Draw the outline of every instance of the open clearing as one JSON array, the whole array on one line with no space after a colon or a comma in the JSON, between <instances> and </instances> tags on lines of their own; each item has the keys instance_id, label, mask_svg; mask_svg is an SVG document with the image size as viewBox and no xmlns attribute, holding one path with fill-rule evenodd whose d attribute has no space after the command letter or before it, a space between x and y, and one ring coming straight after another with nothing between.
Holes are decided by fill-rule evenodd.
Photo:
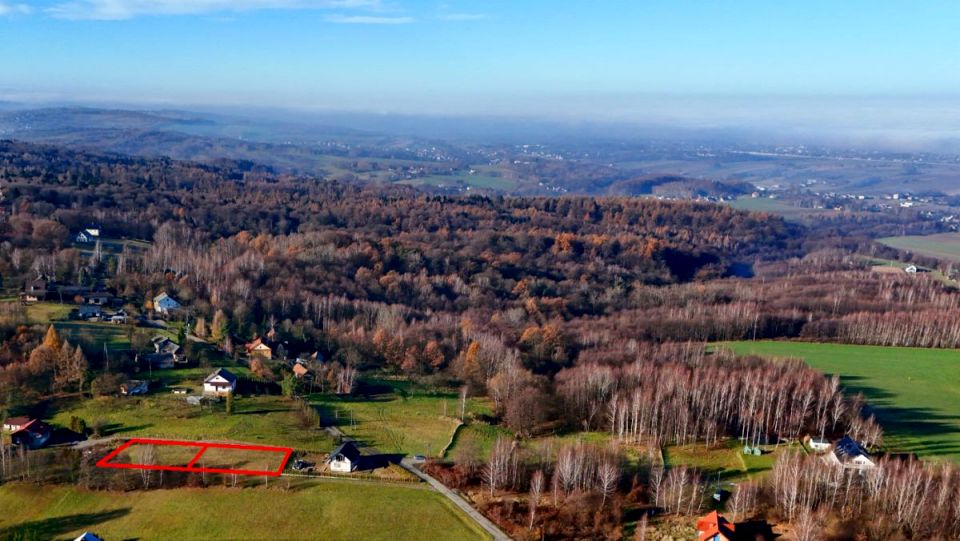
<instances>
[{"instance_id":1,"label":"open clearing","mask_svg":"<svg viewBox=\"0 0 960 541\"><path fill-rule=\"evenodd\" d=\"M276 481L276 488L189 488L131 492L85 491L74 487L13 484L0 486L0 539L72 539L88 529L107 539L251 539L478 540L488 538L440 494L420 488L335 481L297 480L287 491L279 488L281 481Z\"/></svg>"},{"instance_id":2,"label":"open clearing","mask_svg":"<svg viewBox=\"0 0 960 541\"><path fill-rule=\"evenodd\" d=\"M944 233L924 236L910 236L890 237L879 239L877 241L891 247L921 255L953 261L960 261L960 233Z\"/></svg>"},{"instance_id":3,"label":"open clearing","mask_svg":"<svg viewBox=\"0 0 960 541\"><path fill-rule=\"evenodd\" d=\"M104 427L104 436L116 435L124 438L143 437L197 441L229 441L265 445L291 447L301 450L328 451L333 447L332 438L323 430L303 426L295 411L294 403L281 396L238 396L234 401L234 412L226 415L223 403L202 407L187 404L181 395L174 395L167 390L159 390L142 397L104 397L91 399L61 398L51 405L52 424L69 427L71 416L78 416L92 426L99 421ZM154 371L152 375L143 374L147 379L162 380L167 386L188 387L196 394L204 379L214 368L192 368ZM248 375L248 369L230 366L230 371L239 376Z\"/></svg>"},{"instance_id":4,"label":"open clearing","mask_svg":"<svg viewBox=\"0 0 960 541\"><path fill-rule=\"evenodd\" d=\"M439 456L452 437L456 428L459 400L456 392L433 392L418 388L406 381L400 380L377 379L366 381L357 394L349 397L320 394L309 395L310 402L319 407L325 425L337 425L348 436L385 453L403 453L409 455ZM468 399L467 414L484 409L484 400Z\"/></svg>"},{"instance_id":5,"label":"open clearing","mask_svg":"<svg viewBox=\"0 0 960 541\"><path fill-rule=\"evenodd\" d=\"M791 342L758 341L715 344L715 347L726 347L741 355L754 354L766 356L802 358L812 367L827 374L839 374L843 385L852 393L862 392L885 431L885 446L892 451L912 452L924 457L946 457L960 462L960 351L947 350Z\"/></svg>"}]
</instances>

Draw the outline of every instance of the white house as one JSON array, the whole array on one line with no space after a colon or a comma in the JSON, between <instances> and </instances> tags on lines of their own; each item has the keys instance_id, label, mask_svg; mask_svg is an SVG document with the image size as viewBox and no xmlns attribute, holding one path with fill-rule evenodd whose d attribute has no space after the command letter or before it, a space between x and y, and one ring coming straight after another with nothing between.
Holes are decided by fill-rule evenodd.
<instances>
[{"instance_id":1,"label":"white house","mask_svg":"<svg viewBox=\"0 0 960 541\"><path fill-rule=\"evenodd\" d=\"M862 471L876 467L876 463L872 459L863 447L849 436L845 436L834 444L832 452L826 455L827 461L846 468L856 469Z\"/></svg>"},{"instance_id":2,"label":"white house","mask_svg":"<svg viewBox=\"0 0 960 541\"><path fill-rule=\"evenodd\" d=\"M181 308L180 304L165 292L163 292L155 297L153 300L154 311L160 314L168 314Z\"/></svg>"},{"instance_id":3,"label":"white house","mask_svg":"<svg viewBox=\"0 0 960 541\"><path fill-rule=\"evenodd\" d=\"M831 443L825 439L811 438L808 443L810 449L816 452L825 452L831 448Z\"/></svg>"},{"instance_id":4,"label":"white house","mask_svg":"<svg viewBox=\"0 0 960 541\"><path fill-rule=\"evenodd\" d=\"M353 442L348 441L343 443L331 452L328 461L331 472L348 473L355 471L358 467L361 455L359 451Z\"/></svg>"},{"instance_id":5,"label":"white house","mask_svg":"<svg viewBox=\"0 0 960 541\"><path fill-rule=\"evenodd\" d=\"M97 228L89 228L80 232L76 237L76 241L82 243L89 243L94 242L99 239L100 235L100 230Z\"/></svg>"},{"instance_id":6,"label":"white house","mask_svg":"<svg viewBox=\"0 0 960 541\"><path fill-rule=\"evenodd\" d=\"M223 368L219 368L204 380L203 391L204 395L223 396L234 393L236 389L237 377Z\"/></svg>"},{"instance_id":7,"label":"white house","mask_svg":"<svg viewBox=\"0 0 960 541\"><path fill-rule=\"evenodd\" d=\"M917 265L909 265L904 269L906 273L911 274L916 274L918 271Z\"/></svg>"}]
</instances>

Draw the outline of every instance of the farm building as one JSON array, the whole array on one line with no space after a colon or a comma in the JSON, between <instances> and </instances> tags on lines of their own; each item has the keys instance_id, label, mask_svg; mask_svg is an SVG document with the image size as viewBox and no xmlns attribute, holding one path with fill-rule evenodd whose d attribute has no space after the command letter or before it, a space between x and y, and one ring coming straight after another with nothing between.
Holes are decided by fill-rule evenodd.
<instances>
[{"instance_id":1,"label":"farm building","mask_svg":"<svg viewBox=\"0 0 960 541\"><path fill-rule=\"evenodd\" d=\"M698 541L732 541L735 537L735 525L731 523L724 517L716 511L714 511L697 521L696 525Z\"/></svg>"},{"instance_id":2,"label":"farm building","mask_svg":"<svg viewBox=\"0 0 960 541\"><path fill-rule=\"evenodd\" d=\"M349 473L356 470L358 467L361 455L355 444L351 440L343 443L331 452L328 461L331 471L343 473Z\"/></svg>"},{"instance_id":3,"label":"farm building","mask_svg":"<svg viewBox=\"0 0 960 541\"><path fill-rule=\"evenodd\" d=\"M233 393L236 389L237 377L227 370L223 368L219 368L204 380L203 391L204 395L223 396Z\"/></svg>"},{"instance_id":4,"label":"farm building","mask_svg":"<svg viewBox=\"0 0 960 541\"><path fill-rule=\"evenodd\" d=\"M181 308L181 304L168 295L166 291L153 298L153 305L154 311L160 314L168 315L180 309Z\"/></svg>"},{"instance_id":5,"label":"farm building","mask_svg":"<svg viewBox=\"0 0 960 541\"><path fill-rule=\"evenodd\" d=\"M834 444L832 452L826 455L828 461L835 464L848 468L863 470L870 469L877 466L863 446L850 437L846 436Z\"/></svg>"}]
</instances>

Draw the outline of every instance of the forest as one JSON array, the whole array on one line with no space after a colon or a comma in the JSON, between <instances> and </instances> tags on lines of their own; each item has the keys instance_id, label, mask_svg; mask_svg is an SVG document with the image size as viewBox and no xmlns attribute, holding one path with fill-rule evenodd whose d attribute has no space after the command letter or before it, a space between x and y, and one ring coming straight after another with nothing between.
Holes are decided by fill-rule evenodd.
<instances>
[{"instance_id":1,"label":"forest","mask_svg":"<svg viewBox=\"0 0 960 541\"><path fill-rule=\"evenodd\" d=\"M493 422L510 430L516 441L498 440L486 458L468 457L434 468L457 483L533 493L537 502L552 489L556 516L564 514L558 494L600 499L593 522L568 516L569 529L557 525L548 538L622 535L610 506L640 499L671 512L700 512L703 484L695 471L649 469L625 476L620 451L581 443L530 457L517 443L550 433L600 432L623 444L712 446L731 438L756 446L803 438L850 435L870 449L882 448L883 433L861 396L846 393L839 383L798 361L780 362L708 351L704 343L729 340L776 339L940 348L960 347L960 322L954 317L960 292L932 276L873 272L871 256L900 256L870 240L899 223L837 219L804 226L773 216L714 204L627 197L531 197L434 195L397 185L353 184L280 174L252 163L224 161L214 165L100 154L8 141L0 143L0 275L4 291L15 293L37 278L104 288L122 299L130 317L150 313L154 296L166 292L187 307L181 318L195 336L215 344L226 356L239 357L242 343L264 336L292 356L311 351L330 361L328 379L338 392L349 393L356 373L384 373L463 388L464 395L489 397ZM923 470L924 489L942 514L960 517L947 503L958 493L956 474L911 463L892 467L890 478L836 482L816 464L789 453L774 467L771 487L746 487L736 493L744 507L756 489L790 522L819 521L826 512L860 520L871 510L894 511L884 535L936 535L915 501L898 502L884 486L905 490L909 468ZM131 358L109 366L97 343L69 343L29 319L25 306L5 302L0 310L0 407L12 410L53 394L89 389L110 370L132 370ZM110 257L75 245L77 231L96 226L105 238L142 241L144 249L124 248ZM264 380L284 380L285 367L250 366ZM504 520L518 525L517 511L498 510ZM538 514L536 503L527 511L531 530Z\"/></svg>"}]
</instances>

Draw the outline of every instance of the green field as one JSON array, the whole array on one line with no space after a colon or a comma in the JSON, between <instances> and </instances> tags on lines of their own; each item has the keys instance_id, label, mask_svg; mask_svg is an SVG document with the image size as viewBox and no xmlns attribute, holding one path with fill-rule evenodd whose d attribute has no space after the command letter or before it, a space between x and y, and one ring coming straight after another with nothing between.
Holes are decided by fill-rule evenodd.
<instances>
[{"instance_id":1,"label":"green field","mask_svg":"<svg viewBox=\"0 0 960 541\"><path fill-rule=\"evenodd\" d=\"M349 482L298 480L287 490L282 490L287 480L276 480L273 488L191 488L117 493L84 491L73 487L11 484L0 487L0 539L72 539L88 530L109 540L130 539L217 539L458 540L487 539L473 523L439 494L421 488Z\"/></svg>"},{"instance_id":2,"label":"green field","mask_svg":"<svg viewBox=\"0 0 960 541\"><path fill-rule=\"evenodd\" d=\"M836 213L836 211L831 209L819 209L798 207L790 204L779 199L771 199L767 197L760 197L756 198L748 197L741 197L727 203L736 209L757 212L765 212L782 216L788 220L802 222L816 216Z\"/></svg>"},{"instance_id":3,"label":"green field","mask_svg":"<svg viewBox=\"0 0 960 541\"><path fill-rule=\"evenodd\" d=\"M326 424L335 424L347 435L375 448L380 452L414 454L437 457L450 440L456 427L459 401L456 392L432 392L417 388L405 381L383 380L372 380L373 394L345 397L323 394L310 395L309 400L320 408ZM483 401L472 398L468 400L467 414L484 409Z\"/></svg>"},{"instance_id":4,"label":"green field","mask_svg":"<svg viewBox=\"0 0 960 541\"><path fill-rule=\"evenodd\" d=\"M142 335L145 339L161 334L173 338L176 334L174 329L167 330L139 328L127 325L119 325L103 322L73 321L68 319L70 313L77 305L64 304L49 302L42 302L29 305L25 308L28 321L33 324L44 325L52 323L63 338L75 344L81 344L88 350L102 351L105 344L108 351L125 351L131 349L131 339L134 334Z\"/></svg>"},{"instance_id":5,"label":"green field","mask_svg":"<svg viewBox=\"0 0 960 541\"><path fill-rule=\"evenodd\" d=\"M714 480L719 479L725 482L736 481L767 472L772 469L777 456L789 447L764 446L762 455L743 455L742 446L738 440L729 440L711 448L702 444L694 444L678 446L668 446L664 448L663 455L667 466L684 465L697 468L705 478Z\"/></svg>"},{"instance_id":6,"label":"green field","mask_svg":"<svg viewBox=\"0 0 960 541\"><path fill-rule=\"evenodd\" d=\"M827 374L839 374L843 385L850 393L862 392L884 429L886 447L893 451L912 452L925 457L947 457L960 462L960 351L949 350L787 342L758 341L718 344L714 347L728 347L739 355L754 354L766 356L802 358L812 367Z\"/></svg>"},{"instance_id":7,"label":"green field","mask_svg":"<svg viewBox=\"0 0 960 541\"><path fill-rule=\"evenodd\" d=\"M222 403L204 409L187 404L181 396L160 390L143 397L105 397L92 399L64 398L53 402L51 423L61 426L69 426L71 417L76 416L85 420L90 426L99 421L105 426L105 435L117 435L123 437L152 437L189 440L234 441L279 446L289 446L301 450L328 452L333 446L332 438L324 431L314 428L304 428L293 411L294 405L289 399L277 396L240 396L235 399L233 414L226 414ZM201 388L203 379L212 369L194 368L153 372L152 379L164 381L168 386L190 387L195 395ZM248 374L244 368L230 367L231 371L238 375Z\"/></svg>"},{"instance_id":8,"label":"green field","mask_svg":"<svg viewBox=\"0 0 960 541\"><path fill-rule=\"evenodd\" d=\"M945 233L923 236L910 236L890 237L878 239L878 242L891 247L921 255L953 261L960 261L960 233Z\"/></svg>"}]
</instances>

